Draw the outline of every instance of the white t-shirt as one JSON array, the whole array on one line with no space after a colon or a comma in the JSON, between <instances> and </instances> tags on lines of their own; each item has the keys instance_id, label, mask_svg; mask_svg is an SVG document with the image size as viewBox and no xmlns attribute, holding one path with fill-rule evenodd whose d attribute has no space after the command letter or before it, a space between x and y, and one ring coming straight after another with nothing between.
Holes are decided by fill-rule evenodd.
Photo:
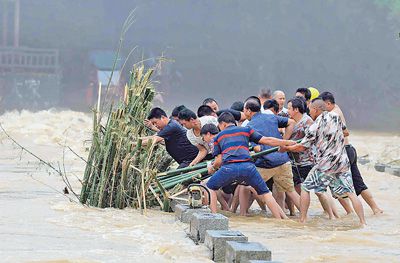
<instances>
[{"instance_id":1,"label":"white t-shirt","mask_svg":"<svg viewBox=\"0 0 400 263\"><path fill-rule=\"evenodd\" d=\"M264 114L273 114L271 115L275 114L269 109L263 111L263 107L261 112Z\"/></svg>"},{"instance_id":2,"label":"white t-shirt","mask_svg":"<svg viewBox=\"0 0 400 263\"><path fill-rule=\"evenodd\" d=\"M187 134L186 134L188 139L193 145L198 146L196 145L201 145L205 147L207 149L208 153L212 153L212 149L211 145L204 141L203 140L201 136L196 136L193 131L193 129L189 129L191 130L187 130ZM207 124L213 124L217 126L218 126L218 122L216 117L212 116L204 116L199 118L201 124L201 128L202 127Z\"/></svg>"}]
</instances>

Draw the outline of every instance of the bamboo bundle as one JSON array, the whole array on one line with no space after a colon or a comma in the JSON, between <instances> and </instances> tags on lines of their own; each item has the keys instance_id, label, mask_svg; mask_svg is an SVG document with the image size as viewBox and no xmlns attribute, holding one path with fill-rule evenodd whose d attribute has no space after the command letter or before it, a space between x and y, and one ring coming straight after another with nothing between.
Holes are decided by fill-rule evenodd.
<instances>
[{"instance_id":1,"label":"bamboo bundle","mask_svg":"<svg viewBox=\"0 0 400 263\"><path fill-rule=\"evenodd\" d=\"M158 197L151 193L151 183L158 172L166 169L172 161L170 159L165 162L161 161L167 157L164 150L153 143L143 147L140 138L149 134L143 122L151 107L155 92L151 76L154 71L153 67L147 70L142 66L135 66L131 73L129 82L126 86L123 101L119 102L115 110L110 110L105 126L101 125L97 111L94 115L94 123L91 147L88 158L80 198L80 202L91 206L125 208L125 207L144 208L159 203Z\"/></svg>"},{"instance_id":2,"label":"bamboo bundle","mask_svg":"<svg viewBox=\"0 0 400 263\"><path fill-rule=\"evenodd\" d=\"M143 146L140 137L151 135L143 123L152 105L155 91L151 76L154 71L153 67L146 70L142 64L133 68L128 85L126 85L124 96L114 110L111 106L105 126L101 124L99 111L94 111L94 122L91 148L89 152L80 198L80 202L89 205L103 208L108 207L122 208L129 207L144 209L150 206L160 205L164 210L168 210L168 200L170 196L182 190L182 185L200 181L208 177L207 164L203 162L195 166L170 171L166 171L172 160L163 148L153 142ZM253 158L277 151L277 147L259 153L253 154Z\"/></svg>"}]
</instances>

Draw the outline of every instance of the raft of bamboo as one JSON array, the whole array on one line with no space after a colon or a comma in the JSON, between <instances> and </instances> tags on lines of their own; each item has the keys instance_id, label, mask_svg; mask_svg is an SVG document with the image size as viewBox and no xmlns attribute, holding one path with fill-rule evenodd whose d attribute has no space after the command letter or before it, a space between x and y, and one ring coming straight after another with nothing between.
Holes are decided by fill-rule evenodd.
<instances>
[{"instance_id":1,"label":"raft of bamboo","mask_svg":"<svg viewBox=\"0 0 400 263\"><path fill-rule=\"evenodd\" d=\"M101 208L110 207L123 208L127 207L142 208L160 203L157 196L152 193L152 182L157 173L166 169L171 162L164 150L154 143L142 147L140 138L150 134L143 122L152 106L152 102L155 94L154 83L150 80L155 68L145 69L144 65L135 66L131 73L129 82L126 86L124 97L114 109L110 110L105 125L101 124L98 112L94 112L94 122L92 140L84 176L80 199L81 203Z\"/></svg>"}]
</instances>

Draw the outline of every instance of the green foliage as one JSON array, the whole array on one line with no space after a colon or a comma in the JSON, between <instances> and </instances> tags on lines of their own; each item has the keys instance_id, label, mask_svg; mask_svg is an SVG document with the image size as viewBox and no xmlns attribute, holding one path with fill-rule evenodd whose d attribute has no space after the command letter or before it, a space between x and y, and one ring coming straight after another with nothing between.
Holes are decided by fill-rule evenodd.
<instances>
[{"instance_id":1,"label":"green foliage","mask_svg":"<svg viewBox=\"0 0 400 263\"><path fill-rule=\"evenodd\" d=\"M105 127L101 124L96 111L94 115L94 126L92 143L84 176L80 199L82 203L103 208L110 207L123 208L127 207L142 208L156 204L157 198L150 190L153 181L159 169L159 164L166 156L165 151L156 144L150 144L142 148L142 143L140 138L149 134L144 125L144 121L151 107L155 92L154 86L151 80L154 69L152 68L145 70L145 66L135 66L132 71L129 84L125 87L125 96L119 103L118 107L110 111Z\"/></svg>"}]
</instances>

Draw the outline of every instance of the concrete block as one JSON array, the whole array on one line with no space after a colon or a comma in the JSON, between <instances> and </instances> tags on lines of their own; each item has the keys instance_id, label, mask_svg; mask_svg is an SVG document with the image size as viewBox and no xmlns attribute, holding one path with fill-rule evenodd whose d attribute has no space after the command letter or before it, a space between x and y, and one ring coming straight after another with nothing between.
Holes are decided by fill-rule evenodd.
<instances>
[{"instance_id":1,"label":"concrete block","mask_svg":"<svg viewBox=\"0 0 400 263\"><path fill-rule=\"evenodd\" d=\"M393 175L398 176L400 176L400 166L389 166L385 168L385 172L386 172Z\"/></svg>"},{"instance_id":2,"label":"concrete block","mask_svg":"<svg viewBox=\"0 0 400 263\"><path fill-rule=\"evenodd\" d=\"M374 166L375 170L379 172L385 172L386 165L384 164L376 163Z\"/></svg>"},{"instance_id":3,"label":"concrete block","mask_svg":"<svg viewBox=\"0 0 400 263\"><path fill-rule=\"evenodd\" d=\"M224 262L225 258L226 250L226 241L244 241L244 242L248 241L248 238L238 231L220 230L207 230L205 235L205 239L204 243L211 251L211 259L216 262Z\"/></svg>"},{"instance_id":4,"label":"concrete block","mask_svg":"<svg viewBox=\"0 0 400 263\"><path fill-rule=\"evenodd\" d=\"M252 242L230 241L226 241L226 253L225 262L230 263L232 262L237 263L243 263L249 260L262 260L271 261L271 251L267 248L261 244L257 242Z\"/></svg>"},{"instance_id":5,"label":"concrete block","mask_svg":"<svg viewBox=\"0 0 400 263\"><path fill-rule=\"evenodd\" d=\"M220 214L204 213L194 213L190 221L190 237L196 242L203 243L205 238L206 230L228 230L229 221L228 218Z\"/></svg>"},{"instance_id":6,"label":"concrete block","mask_svg":"<svg viewBox=\"0 0 400 263\"><path fill-rule=\"evenodd\" d=\"M178 221L179 220L184 223L189 223L191 218L194 213L209 213L211 212L209 208L206 207L202 208L198 208L194 209L190 208L190 206L186 204L176 204L174 208L175 213L175 217Z\"/></svg>"},{"instance_id":7,"label":"concrete block","mask_svg":"<svg viewBox=\"0 0 400 263\"><path fill-rule=\"evenodd\" d=\"M358 163L361 163L359 164L364 165L370 162L371 161L367 158L369 157L359 157L358 159Z\"/></svg>"}]
</instances>

